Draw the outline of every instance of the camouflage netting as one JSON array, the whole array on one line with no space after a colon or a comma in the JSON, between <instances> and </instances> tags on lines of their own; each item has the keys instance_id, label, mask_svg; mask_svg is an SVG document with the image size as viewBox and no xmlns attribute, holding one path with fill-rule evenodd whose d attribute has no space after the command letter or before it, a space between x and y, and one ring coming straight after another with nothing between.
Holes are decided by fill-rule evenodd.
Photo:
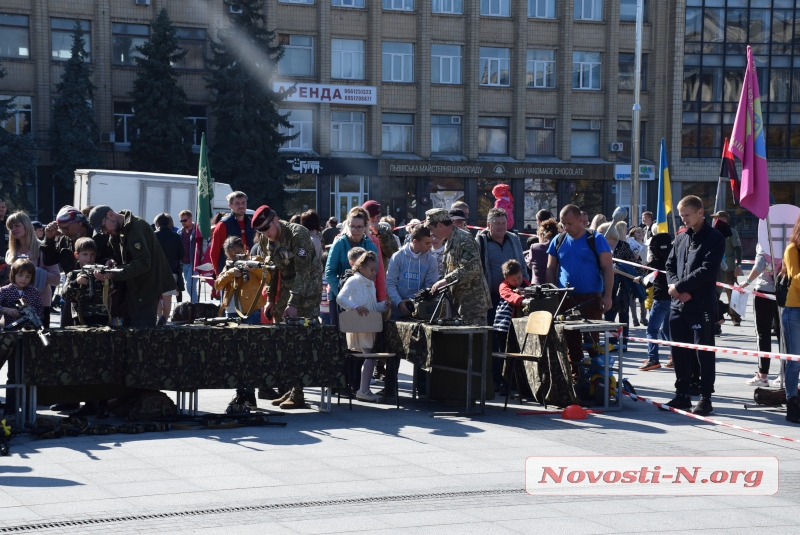
<instances>
[{"instance_id":1,"label":"camouflage netting","mask_svg":"<svg viewBox=\"0 0 800 535\"><path fill-rule=\"evenodd\" d=\"M300 386L344 386L343 366L339 354L337 328L329 326L247 326L227 327L192 326L127 329L102 327L57 329L50 331L50 347L44 347L35 335L25 335L22 340L26 363L25 383L30 385L47 386L114 384L140 388L191 391L199 388L220 389L249 387ZM0 352L6 351L10 334L0 335Z\"/></svg>"}]
</instances>

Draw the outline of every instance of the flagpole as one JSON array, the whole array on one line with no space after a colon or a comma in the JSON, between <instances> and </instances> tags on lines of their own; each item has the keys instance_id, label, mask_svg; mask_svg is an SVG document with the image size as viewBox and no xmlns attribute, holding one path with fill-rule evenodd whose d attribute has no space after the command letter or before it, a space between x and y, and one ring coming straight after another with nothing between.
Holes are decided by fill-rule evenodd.
<instances>
[{"instance_id":1,"label":"flagpole","mask_svg":"<svg viewBox=\"0 0 800 535\"><path fill-rule=\"evenodd\" d=\"M640 154L640 119L641 65L643 21L643 0L637 0L636 29L635 54L634 99L632 111L632 136L631 159L631 197L630 201L631 209L630 218L631 228L639 225L639 200L640 178L639 174Z\"/></svg>"}]
</instances>

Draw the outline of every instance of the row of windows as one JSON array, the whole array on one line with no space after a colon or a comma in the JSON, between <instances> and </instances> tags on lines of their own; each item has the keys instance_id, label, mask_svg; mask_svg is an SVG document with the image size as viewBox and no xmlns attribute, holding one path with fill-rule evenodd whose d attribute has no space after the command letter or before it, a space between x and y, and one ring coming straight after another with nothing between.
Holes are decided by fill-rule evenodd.
<instances>
[{"instance_id":1,"label":"row of windows","mask_svg":"<svg viewBox=\"0 0 800 535\"><path fill-rule=\"evenodd\" d=\"M603 0L574 0L574 20L584 20L601 21L603 14ZM556 0L527 0L527 17L537 18L556 19ZM511 17L511 0L479 0L480 15L496 17ZM464 0L432 0L431 13L448 14L463 14ZM620 0L620 21L636 21L636 0ZM387 10L414 11L414 0L382 0L382 9ZM338 7L365 8L365 0L332 0L332 5ZM314 4L314 0L278 0L282 2L302 4ZM643 20L647 20L646 1Z\"/></svg>"},{"instance_id":2,"label":"row of windows","mask_svg":"<svg viewBox=\"0 0 800 535\"><path fill-rule=\"evenodd\" d=\"M135 65L135 57L142 57L135 49L149 40L149 26L141 24L112 23L112 60L115 65ZM30 58L29 35L29 17L25 15L16 15L0 14L0 57L15 58ZM92 44L91 22L83 20L51 18L51 58L56 61L65 61L71 58L72 36L76 23L80 25L84 32L85 48L88 62ZM207 33L205 29L197 28L175 28L180 48L187 50L187 55L173 65L178 68L203 69Z\"/></svg>"},{"instance_id":3,"label":"row of windows","mask_svg":"<svg viewBox=\"0 0 800 535\"><path fill-rule=\"evenodd\" d=\"M361 152L365 151L365 112L331 111L331 151ZM413 153L414 114L383 113L381 131L382 152ZM462 155L462 117L455 115L431 115L431 153L443 155ZM509 155L509 117L483 117L478 119L478 152L484 155ZM526 154L532 156L553 156L555 152L555 134L556 120L552 118L526 118ZM284 135L298 135L295 139L286 142L281 149L291 151L313 151L313 111L308 109L280 109L281 114L290 114L291 128L281 128ZM601 120L573 120L571 155L577 157L600 156L600 134Z\"/></svg>"},{"instance_id":4,"label":"row of windows","mask_svg":"<svg viewBox=\"0 0 800 535\"><path fill-rule=\"evenodd\" d=\"M331 39L331 77L335 79L365 80L365 40ZM285 55L279 64L279 74L287 76L315 76L313 37L281 34L280 41L285 47ZM414 47L412 43L384 42L382 46L382 82L414 83ZM431 44L431 84L462 84L462 47L458 45ZM511 48L479 47L479 84L490 86L510 86ZM556 50L526 50L526 86L532 88L555 88ZM602 52L573 52L573 72L572 89L601 89ZM619 54L619 90L633 90L635 54ZM642 88L646 90L647 55L643 55L642 68Z\"/></svg>"},{"instance_id":5,"label":"row of windows","mask_svg":"<svg viewBox=\"0 0 800 535\"><path fill-rule=\"evenodd\" d=\"M683 87L682 156L689 158L719 157L724 139L730 136L742 88L746 64L746 47L751 45L761 94L767 157L773 159L800 158L800 108L800 0L687 0Z\"/></svg>"}]
</instances>

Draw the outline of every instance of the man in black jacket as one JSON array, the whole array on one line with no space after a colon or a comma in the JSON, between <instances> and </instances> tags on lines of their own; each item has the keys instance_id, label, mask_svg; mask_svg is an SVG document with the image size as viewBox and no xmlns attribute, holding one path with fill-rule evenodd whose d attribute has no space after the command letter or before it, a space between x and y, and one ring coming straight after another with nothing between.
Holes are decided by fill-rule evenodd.
<instances>
[{"instance_id":1,"label":"man in black jacket","mask_svg":"<svg viewBox=\"0 0 800 535\"><path fill-rule=\"evenodd\" d=\"M155 224L156 228L155 235L167 260L167 262L179 289L182 285L178 283L178 278L182 276L181 263L185 253L182 238L172 230L172 219L170 215L166 213L162 213L155 217ZM175 289L162 294L157 311L157 325L165 325L170 314L172 305L172 297L178 293Z\"/></svg>"},{"instance_id":2,"label":"man in black jacket","mask_svg":"<svg viewBox=\"0 0 800 535\"><path fill-rule=\"evenodd\" d=\"M714 346L714 326L717 315L716 278L725 249L725 240L721 233L714 229L705 221L702 201L697 196L686 196L678 204L678 212L687 230L676 236L673 248L666 265L668 292L672 300L669 324L672 341L710 346ZM676 397L666 405L683 410L691 408L690 385L692 370L692 359L698 359L700 367L700 391L701 399L691 412L704 416L712 413L711 396L714 391L715 371L715 352L673 347L672 351L676 382Z\"/></svg>"}]
</instances>

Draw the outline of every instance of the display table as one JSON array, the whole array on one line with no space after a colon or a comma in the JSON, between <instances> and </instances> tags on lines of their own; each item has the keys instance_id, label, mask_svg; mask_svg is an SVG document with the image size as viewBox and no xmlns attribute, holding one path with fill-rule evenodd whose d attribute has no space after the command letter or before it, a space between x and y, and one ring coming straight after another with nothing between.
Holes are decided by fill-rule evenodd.
<instances>
[{"instance_id":1,"label":"display table","mask_svg":"<svg viewBox=\"0 0 800 535\"><path fill-rule=\"evenodd\" d=\"M494 388L491 372L491 327L479 326L442 326L414 321L389 320L384 327L384 341L386 351L395 353L418 367L432 371L428 385L429 399L465 401L466 413L470 413L470 401L480 401L480 414L484 412L486 398L494 398ZM465 374L470 370L471 381L465 381L461 375Z\"/></svg>"},{"instance_id":2,"label":"display table","mask_svg":"<svg viewBox=\"0 0 800 535\"><path fill-rule=\"evenodd\" d=\"M339 349L339 335L337 327L316 325L309 327L277 325L247 326L214 326L188 325L147 328L68 328L49 331L50 345L45 348L35 334L3 333L0 337L0 352L13 336L21 350L24 371L22 379L31 390L30 397L33 403L35 388L103 385L196 393L197 389L226 389L302 385L306 387L336 388L345 386L342 360Z\"/></svg>"}]
</instances>

